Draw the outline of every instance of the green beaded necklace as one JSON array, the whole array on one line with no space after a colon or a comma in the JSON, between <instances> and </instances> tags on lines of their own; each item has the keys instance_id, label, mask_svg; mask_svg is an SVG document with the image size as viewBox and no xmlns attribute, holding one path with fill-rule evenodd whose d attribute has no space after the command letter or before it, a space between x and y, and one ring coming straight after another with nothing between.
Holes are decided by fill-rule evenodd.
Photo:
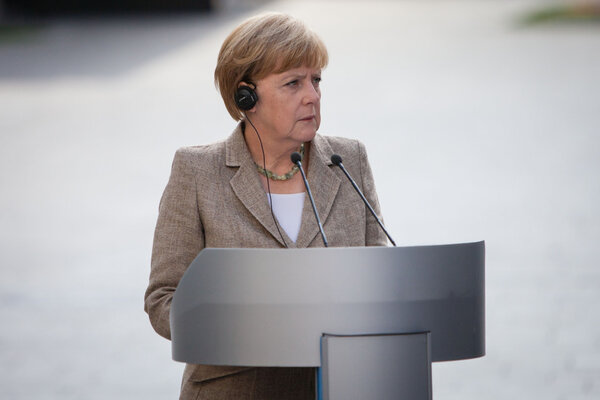
<instances>
[{"instance_id":1,"label":"green beaded necklace","mask_svg":"<svg viewBox=\"0 0 600 400\"><path fill-rule=\"evenodd\" d=\"M294 165L290 171L283 175L278 175L269 170L266 169L259 165L255 161L255 164L259 173L266 176L268 178L277 181L283 181L288 180L294 176L298 171L299 169L297 165ZM305 146L302 142L299 152L303 159Z\"/></svg>"}]
</instances>

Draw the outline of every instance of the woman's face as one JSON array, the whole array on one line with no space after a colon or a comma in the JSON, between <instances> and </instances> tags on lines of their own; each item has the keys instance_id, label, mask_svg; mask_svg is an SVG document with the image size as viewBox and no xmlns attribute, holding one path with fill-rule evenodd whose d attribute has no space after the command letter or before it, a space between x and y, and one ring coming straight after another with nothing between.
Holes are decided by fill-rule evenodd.
<instances>
[{"instance_id":1,"label":"woman's face","mask_svg":"<svg viewBox=\"0 0 600 400\"><path fill-rule=\"evenodd\" d=\"M273 140L292 141L298 143L307 142L313 139L320 125L320 100L321 94L320 90L321 70L307 67L299 67L280 73L270 75L256 82L256 91L259 99L255 107L251 111L251 121L261 127L260 132L269 135Z\"/></svg>"}]
</instances>

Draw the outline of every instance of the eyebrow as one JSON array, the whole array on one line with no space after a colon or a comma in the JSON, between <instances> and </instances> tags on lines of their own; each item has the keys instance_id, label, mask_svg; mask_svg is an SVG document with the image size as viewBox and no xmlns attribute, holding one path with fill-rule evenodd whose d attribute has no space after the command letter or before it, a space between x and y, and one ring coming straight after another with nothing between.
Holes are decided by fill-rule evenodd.
<instances>
[{"instance_id":1,"label":"eyebrow","mask_svg":"<svg viewBox=\"0 0 600 400\"><path fill-rule=\"evenodd\" d=\"M299 78L302 79L306 77L307 76L306 74L294 73L292 74L285 74L282 76L282 80L288 80L292 78L299 79Z\"/></svg>"},{"instance_id":2,"label":"eyebrow","mask_svg":"<svg viewBox=\"0 0 600 400\"><path fill-rule=\"evenodd\" d=\"M284 81L288 80L292 78L298 79L302 79L306 78L307 74L294 73L290 74L289 75L284 73L282 77L282 81ZM321 74L320 70L319 72L315 73L316 74L311 74L311 76L320 76Z\"/></svg>"}]
</instances>

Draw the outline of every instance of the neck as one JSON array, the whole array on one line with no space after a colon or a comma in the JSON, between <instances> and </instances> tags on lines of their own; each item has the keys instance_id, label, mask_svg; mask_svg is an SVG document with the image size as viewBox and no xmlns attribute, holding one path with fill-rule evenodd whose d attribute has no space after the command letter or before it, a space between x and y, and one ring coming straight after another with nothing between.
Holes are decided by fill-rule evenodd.
<instances>
[{"instance_id":1,"label":"neck","mask_svg":"<svg viewBox=\"0 0 600 400\"><path fill-rule=\"evenodd\" d=\"M254 129L250 123L246 122L244 125L244 134L245 140L254 161L261 166L263 165L263 148L266 164L266 169L278 174L283 174L288 172L293 166L290 157L293 152L298 151L301 144L291 140L274 140L272 135L266 134L257 126L262 142L262 149L261 143Z\"/></svg>"}]
</instances>

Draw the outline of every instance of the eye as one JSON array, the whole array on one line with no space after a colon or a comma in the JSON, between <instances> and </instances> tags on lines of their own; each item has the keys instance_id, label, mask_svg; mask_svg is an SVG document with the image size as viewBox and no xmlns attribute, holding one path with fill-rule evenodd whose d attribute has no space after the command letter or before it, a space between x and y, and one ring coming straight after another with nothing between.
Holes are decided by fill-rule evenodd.
<instances>
[{"instance_id":1,"label":"eye","mask_svg":"<svg viewBox=\"0 0 600 400\"><path fill-rule=\"evenodd\" d=\"M298 85L298 81L299 80L295 79L291 81L286 84L286 86L292 86L290 87L296 86Z\"/></svg>"},{"instance_id":2,"label":"eye","mask_svg":"<svg viewBox=\"0 0 600 400\"><path fill-rule=\"evenodd\" d=\"M319 85L322 79L320 76L316 76L314 77L313 78L313 83L317 86Z\"/></svg>"}]
</instances>

